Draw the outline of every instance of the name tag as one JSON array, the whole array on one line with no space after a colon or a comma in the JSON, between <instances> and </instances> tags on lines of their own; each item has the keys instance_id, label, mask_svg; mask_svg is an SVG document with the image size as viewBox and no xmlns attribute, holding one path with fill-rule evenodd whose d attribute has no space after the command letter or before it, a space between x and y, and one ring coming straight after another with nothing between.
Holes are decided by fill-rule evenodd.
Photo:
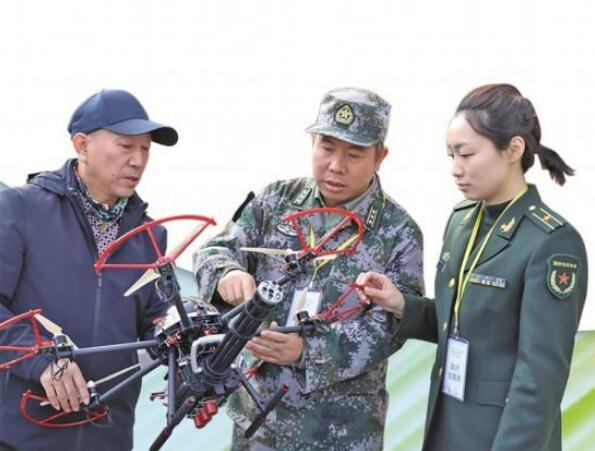
<instances>
[{"instance_id":1,"label":"name tag","mask_svg":"<svg viewBox=\"0 0 595 451\"><path fill-rule=\"evenodd\" d=\"M448 339L446 361L443 378L442 391L444 394L460 401L464 401L466 375L469 347L469 342L463 338L451 336Z\"/></svg>"},{"instance_id":2,"label":"name tag","mask_svg":"<svg viewBox=\"0 0 595 451\"><path fill-rule=\"evenodd\" d=\"M306 310L310 316L313 316L318 313L321 299L321 291L311 291L306 288L301 289L296 289L294 295L290 311L286 325L289 326L297 325L297 313Z\"/></svg>"},{"instance_id":3,"label":"name tag","mask_svg":"<svg viewBox=\"0 0 595 451\"><path fill-rule=\"evenodd\" d=\"M500 288L506 288L507 282L505 278L472 273L469 278L469 282L471 283Z\"/></svg>"}]
</instances>

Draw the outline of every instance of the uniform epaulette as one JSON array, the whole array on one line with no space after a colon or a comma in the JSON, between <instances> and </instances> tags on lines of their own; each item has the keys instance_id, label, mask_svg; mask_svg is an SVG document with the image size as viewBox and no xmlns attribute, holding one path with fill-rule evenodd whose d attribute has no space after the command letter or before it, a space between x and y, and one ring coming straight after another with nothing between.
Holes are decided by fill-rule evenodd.
<instances>
[{"instance_id":1,"label":"uniform epaulette","mask_svg":"<svg viewBox=\"0 0 595 451\"><path fill-rule=\"evenodd\" d=\"M477 201L475 201L464 199L466 200L464 200L456 205L455 206L453 209L456 211L465 209L473 207L477 205Z\"/></svg>"},{"instance_id":2,"label":"uniform epaulette","mask_svg":"<svg viewBox=\"0 0 595 451\"><path fill-rule=\"evenodd\" d=\"M309 197L313 190L314 183L309 178L294 178L290 179L278 180L266 186L264 191L265 195L288 199L290 203L297 207L302 207Z\"/></svg>"},{"instance_id":3,"label":"uniform epaulette","mask_svg":"<svg viewBox=\"0 0 595 451\"><path fill-rule=\"evenodd\" d=\"M557 229L565 224L566 220L555 213L550 212L548 208L543 204L532 204L527 207L525 211L525 215L544 232L549 233Z\"/></svg>"}]
</instances>

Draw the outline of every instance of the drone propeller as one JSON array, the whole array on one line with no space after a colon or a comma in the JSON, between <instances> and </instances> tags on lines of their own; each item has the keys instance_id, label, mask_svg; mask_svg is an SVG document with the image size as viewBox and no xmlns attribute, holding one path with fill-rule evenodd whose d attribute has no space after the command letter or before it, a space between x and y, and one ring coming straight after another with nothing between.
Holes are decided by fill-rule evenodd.
<instances>
[{"instance_id":1,"label":"drone propeller","mask_svg":"<svg viewBox=\"0 0 595 451\"><path fill-rule=\"evenodd\" d=\"M167 265L171 267L174 265L176 260L201 233L210 225L215 225L216 223L213 219L199 215L178 215L148 222L141 225L121 236L107 247L97 260L94 266L95 272L99 274L106 269L142 269L146 271L137 282L136 282L126 291L125 295L129 296L135 291L161 276L159 268ZM157 260L151 263L138 263L134 262L118 263L108 263L107 261L113 252L129 240L142 233L146 233L157 257ZM153 228L162 224L180 220L186 220L199 221L200 223L175 246L164 256L159 246Z\"/></svg>"},{"instance_id":2,"label":"drone propeller","mask_svg":"<svg viewBox=\"0 0 595 451\"><path fill-rule=\"evenodd\" d=\"M163 263L173 262L190 244L202 231L205 227L204 224L199 224L171 249L162 260ZM150 268L144 272L142 276L124 293L124 297L128 297L135 292L146 285L159 278L160 274L154 269Z\"/></svg>"},{"instance_id":3,"label":"drone propeller","mask_svg":"<svg viewBox=\"0 0 595 451\"><path fill-rule=\"evenodd\" d=\"M151 282L159 278L160 274L154 269L150 268L150 269L146 270L140 278L124 293L124 296L127 297L146 285Z\"/></svg>"},{"instance_id":4,"label":"drone propeller","mask_svg":"<svg viewBox=\"0 0 595 451\"><path fill-rule=\"evenodd\" d=\"M38 312L34 316L41 325L54 336L62 335L66 337L67 341L74 349L78 349L78 348L71 338L66 334L63 331L61 327Z\"/></svg>"},{"instance_id":5,"label":"drone propeller","mask_svg":"<svg viewBox=\"0 0 595 451\"><path fill-rule=\"evenodd\" d=\"M204 230L205 226L204 224L200 224L191 231L181 240L166 254L166 258L172 261L176 260L180 254L182 254L186 249L197 237Z\"/></svg>"},{"instance_id":6,"label":"drone propeller","mask_svg":"<svg viewBox=\"0 0 595 451\"><path fill-rule=\"evenodd\" d=\"M286 250L280 249L271 248L253 247L241 247L239 251L248 252L259 253L267 255L276 256L282 256L284 257L292 254L297 252L290 249L284 249Z\"/></svg>"}]
</instances>

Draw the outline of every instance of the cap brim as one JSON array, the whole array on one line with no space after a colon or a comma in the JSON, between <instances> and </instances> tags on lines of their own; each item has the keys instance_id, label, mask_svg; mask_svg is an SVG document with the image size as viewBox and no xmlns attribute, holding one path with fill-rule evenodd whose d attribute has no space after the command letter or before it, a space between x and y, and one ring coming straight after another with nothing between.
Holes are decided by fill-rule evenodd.
<instances>
[{"instance_id":1,"label":"cap brim","mask_svg":"<svg viewBox=\"0 0 595 451\"><path fill-rule=\"evenodd\" d=\"M305 130L307 133L318 134L335 138L359 146L369 146L377 143L380 140L367 139L349 132L349 131L342 128L325 125L320 125L314 124Z\"/></svg>"},{"instance_id":2,"label":"cap brim","mask_svg":"<svg viewBox=\"0 0 595 451\"><path fill-rule=\"evenodd\" d=\"M178 140L178 135L175 129L149 120L141 119L130 119L118 123L105 126L103 128L117 134L126 135L138 135L146 133L150 133L153 142L167 146L172 146L176 144Z\"/></svg>"}]
</instances>

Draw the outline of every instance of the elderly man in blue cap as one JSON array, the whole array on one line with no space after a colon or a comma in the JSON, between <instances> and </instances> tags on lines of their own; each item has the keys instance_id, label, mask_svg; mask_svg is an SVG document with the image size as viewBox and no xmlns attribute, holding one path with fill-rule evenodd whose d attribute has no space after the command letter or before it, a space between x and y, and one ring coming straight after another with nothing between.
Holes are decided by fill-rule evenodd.
<instances>
[{"instance_id":1,"label":"elderly man in blue cap","mask_svg":"<svg viewBox=\"0 0 595 451\"><path fill-rule=\"evenodd\" d=\"M136 292L133 299L124 301L123 294L139 275L132 271L113 271L98 275L93 270L94 261L117 237L150 219L146 213L147 206L135 191L148 162L152 141L169 147L177 143L178 135L173 128L151 121L142 105L131 93L119 90L102 90L84 101L72 115L68 128L77 158L68 160L60 170L31 175L26 186L6 189L0 193L0 322L31 309L41 308L45 316L62 327L64 332L80 347L113 344L151 337L154 320L162 315L166 306L159 301L150 286ZM76 362L53 362L50 357L40 355L15 365L0 377L0 449L55 450L131 450L135 406L140 392L140 381L120 391L109 400L111 425L107 429L88 424L69 428L49 429L29 422L20 412L21 395L28 390L48 397L49 405L30 403L27 410L34 418L46 418L59 411L84 417L83 407L90 399L86 381L100 379L138 362L137 354L133 350L77 358ZM114 261L127 262L149 261L154 259L154 252L147 236L137 236L125 244L114 257ZM32 327L22 324L19 328L0 331L0 343L26 347L34 342ZM158 229L155 236L164 251L167 237L164 229ZM117 379L104 383L101 389L106 390L117 383Z\"/></svg>"}]
</instances>

